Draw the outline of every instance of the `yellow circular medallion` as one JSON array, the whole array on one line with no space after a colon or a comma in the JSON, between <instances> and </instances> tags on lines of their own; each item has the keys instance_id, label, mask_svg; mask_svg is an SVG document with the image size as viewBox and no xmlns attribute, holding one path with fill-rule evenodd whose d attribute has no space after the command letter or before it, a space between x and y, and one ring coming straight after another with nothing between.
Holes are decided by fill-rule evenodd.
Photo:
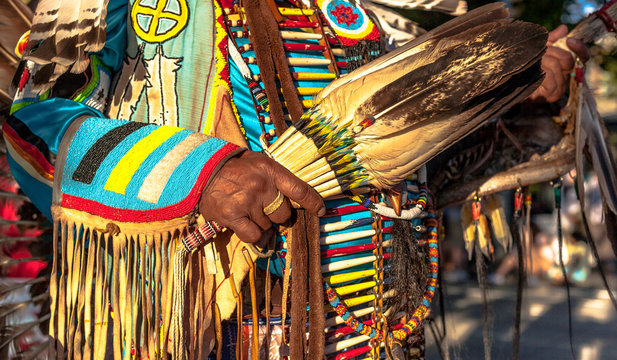
<instances>
[{"instance_id":1,"label":"yellow circular medallion","mask_svg":"<svg viewBox=\"0 0 617 360\"><path fill-rule=\"evenodd\" d=\"M186 27L188 20L189 12L186 0L135 0L131 12L131 19L133 28L139 38L150 43L160 43L170 39L177 35Z\"/></svg>"}]
</instances>

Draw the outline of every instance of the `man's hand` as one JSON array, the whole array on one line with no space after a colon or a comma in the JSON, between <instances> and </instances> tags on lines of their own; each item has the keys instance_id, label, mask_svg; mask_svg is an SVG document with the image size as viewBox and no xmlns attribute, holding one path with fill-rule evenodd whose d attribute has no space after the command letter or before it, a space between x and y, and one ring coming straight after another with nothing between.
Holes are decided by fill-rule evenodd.
<instances>
[{"instance_id":1,"label":"man's hand","mask_svg":"<svg viewBox=\"0 0 617 360\"><path fill-rule=\"evenodd\" d=\"M218 172L203 192L199 205L199 210L206 220L213 220L221 225L232 229L241 240L252 243L258 241L263 233L271 228L272 223L285 223L291 216L290 198L307 210L322 216L325 212L325 207L322 199L316 191L279 164L261 153L246 151L239 156L229 159ZM276 199L279 191L285 196L280 207L267 216L263 210Z\"/></svg>"},{"instance_id":2,"label":"man's hand","mask_svg":"<svg viewBox=\"0 0 617 360\"><path fill-rule=\"evenodd\" d=\"M575 64L571 54L567 51L551 45L558 40L567 35L568 31L566 25L561 25L549 33L546 52L542 59L542 68L546 74L545 78L541 85L529 96L528 100L535 102L555 102L564 95L568 87L569 81L569 76ZM569 38L567 41L568 48L571 50L585 63L590 57L589 51L583 42L577 39Z\"/></svg>"}]
</instances>

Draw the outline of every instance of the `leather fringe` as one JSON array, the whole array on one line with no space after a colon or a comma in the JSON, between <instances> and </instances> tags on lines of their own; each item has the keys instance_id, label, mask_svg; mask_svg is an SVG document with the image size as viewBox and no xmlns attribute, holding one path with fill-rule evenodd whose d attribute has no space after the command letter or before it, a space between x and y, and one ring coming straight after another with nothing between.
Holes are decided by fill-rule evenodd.
<instances>
[{"instance_id":1,"label":"leather fringe","mask_svg":"<svg viewBox=\"0 0 617 360\"><path fill-rule=\"evenodd\" d=\"M51 341L52 352L58 358L103 359L107 354L109 340L112 344L114 358L121 358L126 351L134 351L136 356L155 358L166 352L171 313L171 296L173 284L171 264L169 260L173 258L175 240L187 232L185 219L161 224L162 233L144 233L137 224L113 223L101 218L75 211L54 206L52 210L55 218L54 233L60 237L60 246L54 245L54 265L50 287L52 302L50 329L49 333L55 341ZM108 336L108 327L113 326L113 338Z\"/></svg>"},{"instance_id":2,"label":"leather fringe","mask_svg":"<svg viewBox=\"0 0 617 360\"><path fill-rule=\"evenodd\" d=\"M309 278L309 340L308 353L312 359L321 359L324 357L325 337L324 328L325 330L325 320L323 280L321 269L321 252L319 238L320 238L319 217L306 213L305 218L307 227L308 255L309 262L308 266Z\"/></svg>"},{"instance_id":3,"label":"leather fringe","mask_svg":"<svg viewBox=\"0 0 617 360\"><path fill-rule=\"evenodd\" d=\"M275 127L276 135L279 136L286 130L287 126L284 121L283 110L276 83L277 75L280 81L287 107L293 121L298 120L304 111L299 100L296 89L291 76L279 31L278 26L268 5L259 0L244 0L245 11L251 35L251 39L262 76L267 97L270 104L270 116Z\"/></svg>"},{"instance_id":4,"label":"leather fringe","mask_svg":"<svg viewBox=\"0 0 617 360\"><path fill-rule=\"evenodd\" d=\"M291 233L292 239L291 248L293 260L293 267L291 283L291 307L290 346L290 359L297 360L304 359L306 346L305 341L307 313L306 311L307 299L307 286L306 282L307 276L307 241L305 211L300 209L297 212L297 219L292 228Z\"/></svg>"}]
</instances>

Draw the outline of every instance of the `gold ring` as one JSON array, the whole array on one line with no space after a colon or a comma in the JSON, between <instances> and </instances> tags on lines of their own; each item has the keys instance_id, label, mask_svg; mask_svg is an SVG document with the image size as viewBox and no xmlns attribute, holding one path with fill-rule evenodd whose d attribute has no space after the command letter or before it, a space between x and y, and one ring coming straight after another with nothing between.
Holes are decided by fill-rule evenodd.
<instances>
[{"instance_id":1,"label":"gold ring","mask_svg":"<svg viewBox=\"0 0 617 360\"><path fill-rule=\"evenodd\" d=\"M268 205L263 210L265 215L268 216L270 215L280 208L284 200L284 196L279 190L278 193L275 199Z\"/></svg>"}]
</instances>

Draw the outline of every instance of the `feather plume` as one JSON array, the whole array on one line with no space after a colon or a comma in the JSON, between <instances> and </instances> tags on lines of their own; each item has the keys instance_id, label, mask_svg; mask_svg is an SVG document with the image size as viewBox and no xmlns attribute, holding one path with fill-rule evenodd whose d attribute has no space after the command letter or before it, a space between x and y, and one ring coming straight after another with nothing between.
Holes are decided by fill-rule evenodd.
<instances>
[{"instance_id":1,"label":"feather plume","mask_svg":"<svg viewBox=\"0 0 617 360\"><path fill-rule=\"evenodd\" d=\"M26 58L42 66L33 79L34 86L40 90L50 87L57 79L61 75L70 70L73 73L79 73L84 71L90 62L86 52L95 52L101 50L105 42L106 18L108 0L80 0L76 1L60 0L44 0L39 2L34 14L33 24L28 45L26 49Z\"/></svg>"},{"instance_id":2,"label":"feather plume","mask_svg":"<svg viewBox=\"0 0 617 360\"><path fill-rule=\"evenodd\" d=\"M510 229L506 219L505 212L501 203L497 197L493 195L485 196L483 210L490 221L491 227L496 240L507 252L511 249L512 243L512 238Z\"/></svg>"},{"instance_id":3,"label":"feather plume","mask_svg":"<svg viewBox=\"0 0 617 360\"><path fill-rule=\"evenodd\" d=\"M483 255L492 261L493 259L494 248L492 244L491 235L487 218L484 214L480 214L478 221L477 228L477 233L478 235L476 240Z\"/></svg>"},{"instance_id":4,"label":"feather plume","mask_svg":"<svg viewBox=\"0 0 617 360\"><path fill-rule=\"evenodd\" d=\"M461 224L463 232L463 237L465 244L465 248L467 252L468 256L468 260L471 260L473 252L475 239L475 227L473 219L472 212L471 203L467 202L461 206Z\"/></svg>"},{"instance_id":5,"label":"feather plume","mask_svg":"<svg viewBox=\"0 0 617 360\"><path fill-rule=\"evenodd\" d=\"M468 255L468 259L471 260L475 247L476 241L481 251L487 258L492 259L494 249L492 244L488 220L484 214L479 214L478 220L474 221L473 217L472 202L467 202L461 206L461 222L463 231L465 246Z\"/></svg>"},{"instance_id":6,"label":"feather plume","mask_svg":"<svg viewBox=\"0 0 617 360\"><path fill-rule=\"evenodd\" d=\"M490 4L455 19L418 38L405 46L331 83L316 98L316 105L309 111L268 149L272 157L302 178L307 173L319 175L319 179L303 178L324 196L368 184L381 188L390 188L404 179L437 154L490 119L498 115L510 106L528 96L539 84L542 78L539 61L544 52L547 37L546 30L537 25L506 20L508 13L503 4ZM327 173L313 172L314 168L325 168ZM319 167L324 158L328 166Z\"/></svg>"},{"instance_id":7,"label":"feather plume","mask_svg":"<svg viewBox=\"0 0 617 360\"><path fill-rule=\"evenodd\" d=\"M446 13L452 15L461 15L467 12L467 5L466 1L456 0L369 0L365 2L374 2L394 8L407 9L412 9L432 11L432 10Z\"/></svg>"}]
</instances>

